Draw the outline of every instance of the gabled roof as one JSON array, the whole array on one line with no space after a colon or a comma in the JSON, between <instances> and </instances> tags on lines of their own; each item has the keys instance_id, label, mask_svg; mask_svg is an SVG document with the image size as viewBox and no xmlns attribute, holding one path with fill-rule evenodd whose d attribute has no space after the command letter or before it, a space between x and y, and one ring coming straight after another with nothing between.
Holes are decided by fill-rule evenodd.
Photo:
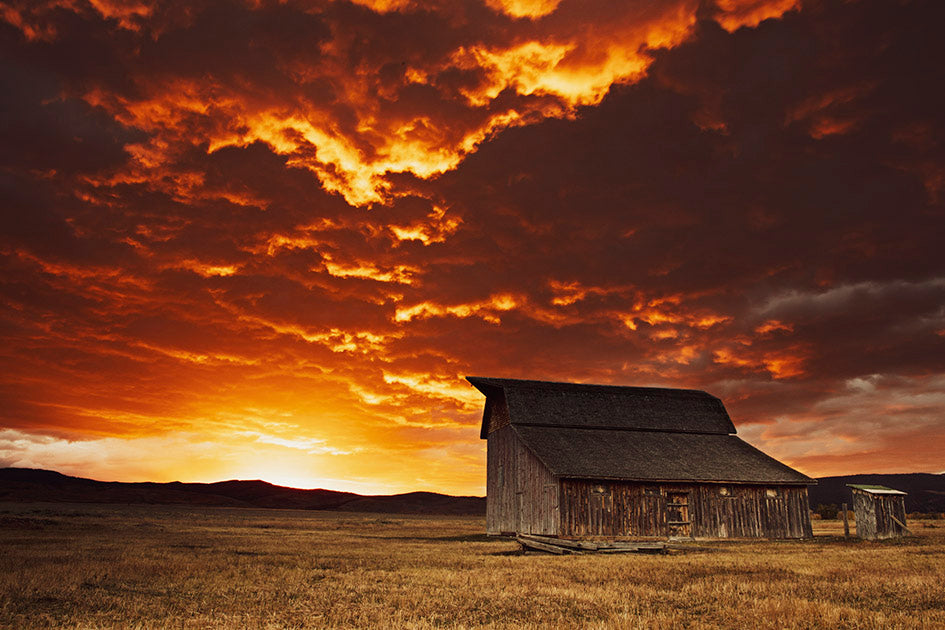
<instances>
[{"instance_id":1,"label":"gabled roof","mask_svg":"<svg viewBox=\"0 0 945 630\"><path fill-rule=\"evenodd\" d=\"M607 386L475 377L466 379L487 396L481 437L487 437L489 415L493 405L504 402L508 409L510 428L527 448L557 477L646 481L697 481L722 483L815 484L814 480L769 456L733 435L736 430L721 401L703 391L659 388Z\"/></svg>"},{"instance_id":2,"label":"gabled roof","mask_svg":"<svg viewBox=\"0 0 945 630\"><path fill-rule=\"evenodd\" d=\"M584 428L602 428L722 434L734 434L736 430L721 401L708 393L696 390L643 387L630 387L474 377L467 377L468 381L487 396L503 393L509 410L512 424ZM484 425L482 437L487 429Z\"/></svg>"},{"instance_id":3,"label":"gabled roof","mask_svg":"<svg viewBox=\"0 0 945 630\"><path fill-rule=\"evenodd\" d=\"M880 485L854 484L847 484L847 486L853 489L862 491L870 494L881 495L906 495L908 493Z\"/></svg>"}]
</instances>

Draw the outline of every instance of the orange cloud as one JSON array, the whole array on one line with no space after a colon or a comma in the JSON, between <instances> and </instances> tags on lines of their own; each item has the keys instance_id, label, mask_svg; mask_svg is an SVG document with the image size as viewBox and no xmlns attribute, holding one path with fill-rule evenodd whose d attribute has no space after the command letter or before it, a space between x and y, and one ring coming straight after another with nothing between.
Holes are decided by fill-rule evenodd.
<instances>
[{"instance_id":1,"label":"orange cloud","mask_svg":"<svg viewBox=\"0 0 945 630\"><path fill-rule=\"evenodd\" d=\"M775 379L787 379L799 377L805 374L803 367L806 354L799 347L795 346L782 351L762 353L746 348L733 349L729 348L721 348L713 351L713 361L717 363L752 370L763 370L767 372Z\"/></svg>"},{"instance_id":2,"label":"orange cloud","mask_svg":"<svg viewBox=\"0 0 945 630\"><path fill-rule=\"evenodd\" d=\"M765 335L777 332L793 332L794 328L791 324L782 322L778 320L768 320L755 328L755 332L760 335Z\"/></svg>"},{"instance_id":3,"label":"orange cloud","mask_svg":"<svg viewBox=\"0 0 945 630\"><path fill-rule=\"evenodd\" d=\"M495 9L506 13L514 17L518 17L539 18L554 12L562 0L486 0L486 4Z\"/></svg>"},{"instance_id":4,"label":"orange cloud","mask_svg":"<svg viewBox=\"0 0 945 630\"><path fill-rule=\"evenodd\" d=\"M781 17L785 12L800 9L800 0L716 0L715 4L719 11L715 18L723 28L731 32L743 27L754 27L766 19Z\"/></svg>"},{"instance_id":5,"label":"orange cloud","mask_svg":"<svg viewBox=\"0 0 945 630\"><path fill-rule=\"evenodd\" d=\"M492 6L514 17L549 18L535 23L536 38L523 40L510 23L498 42L482 43L458 41L434 57L410 55L393 83L382 83L366 60L356 69L348 67L354 41L337 26L334 37L320 44L320 58L316 63L284 58L274 71L284 73L294 84L279 97L246 87L245 81L174 76L138 76L133 96L91 86L82 97L92 105L106 109L124 124L153 134L151 140L129 148L133 158L129 169L109 181L168 182L182 192L199 187L199 173L166 173L177 152L201 145L209 152L263 142L288 159L288 164L310 170L327 190L341 194L352 206L384 203L404 192L393 184L390 175L404 172L426 180L453 169L487 137L505 128L528 124L542 119L574 116L578 107L598 104L614 85L641 79L653 59L647 50L674 47L685 39L695 22L697 3L685 0L645 7L594 6L582 16L593 21L597 12L602 22L584 24L577 33L573 28L582 15L557 15L558 2L543 0L492 2ZM724 25L751 24L794 8L793 2L721 3ZM103 17L115 19L125 28L138 30L143 20L154 17L155 8L142 4L116 6L100 0L95 6ZM311 82L327 80L345 107L345 122L338 118L337 106L322 103L306 95ZM372 10L384 13L408 12L417 8L411 3L385 0L361 3ZM429 106L409 110L393 105L407 93L426 93ZM478 79L453 88L443 78L455 73L477 75ZM444 118L444 109L457 112L456 118Z\"/></svg>"},{"instance_id":6,"label":"orange cloud","mask_svg":"<svg viewBox=\"0 0 945 630\"><path fill-rule=\"evenodd\" d=\"M501 322L498 313L515 309L520 305L515 296L507 294L500 294L492 296L485 301L451 305L442 305L429 301L409 306L399 307L395 314L395 322L409 322L415 319L424 319L432 317L452 316L462 318L477 316L490 323L497 324Z\"/></svg>"}]
</instances>

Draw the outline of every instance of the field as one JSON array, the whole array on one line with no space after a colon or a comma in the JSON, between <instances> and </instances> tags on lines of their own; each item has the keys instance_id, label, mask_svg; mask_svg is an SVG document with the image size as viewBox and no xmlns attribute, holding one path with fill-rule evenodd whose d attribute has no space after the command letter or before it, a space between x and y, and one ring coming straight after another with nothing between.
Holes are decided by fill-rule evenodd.
<instances>
[{"instance_id":1,"label":"field","mask_svg":"<svg viewBox=\"0 0 945 630\"><path fill-rule=\"evenodd\" d=\"M405 628L459 627L708 628L882 628L945 627L945 526L942 521L911 522L915 538L883 542L844 541L838 523L815 521L815 541L698 543L700 550L664 555L569 556L519 555L517 542L483 536L483 519L320 512L170 507L0 503L0 628L245 628L360 627Z\"/></svg>"}]
</instances>

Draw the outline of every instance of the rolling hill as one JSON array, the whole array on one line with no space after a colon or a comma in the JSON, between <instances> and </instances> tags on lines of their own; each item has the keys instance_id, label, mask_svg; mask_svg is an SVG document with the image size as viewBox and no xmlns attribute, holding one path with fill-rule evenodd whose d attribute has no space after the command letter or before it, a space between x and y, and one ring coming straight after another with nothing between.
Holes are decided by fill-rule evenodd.
<instances>
[{"instance_id":1,"label":"rolling hill","mask_svg":"<svg viewBox=\"0 0 945 630\"><path fill-rule=\"evenodd\" d=\"M258 480L235 480L207 483L104 482L64 475L53 471L23 468L1 468L0 473L0 501L33 502L117 503L165 504L263 508L450 515L485 514L485 497L453 496L427 492L414 492L392 495L366 495L321 489L306 490L279 486ZM818 485L808 488L811 508L823 504L851 503L850 489L845 486L852 483L884 485L907 492L906 512L945 512L945 474L912 473L908 474L864 474L818 478Z\"/></svg>"},{"instance_id":2,"label":"rolling hill","mask_svg":"<svg viewBox=\"0 0 945 630\"><path fill-rule=\"evenodd\" d=\"M334 510L366 512L456 515L485 513L485 497L452 496L426 492L371 496L321 489L306 490L279 486L258 480L246 481L234 480L211 483L104 482L64 475L53 471L23 468L2 468L0 472L0 501L33 502L125 503L164 504L319 510Z\"/></svg>"}]
</instances>

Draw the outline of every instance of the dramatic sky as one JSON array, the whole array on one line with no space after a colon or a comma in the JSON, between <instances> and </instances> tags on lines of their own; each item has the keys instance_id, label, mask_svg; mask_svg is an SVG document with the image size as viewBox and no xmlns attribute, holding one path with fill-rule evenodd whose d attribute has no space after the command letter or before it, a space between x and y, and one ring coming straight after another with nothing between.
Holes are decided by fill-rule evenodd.
<instances>
[{"instance_id":1,"label":"dramatic sky","mask_svg":"<svg viewBox=\"0 0 945 630\"><path fill-rule=\"evenodd\" d=\"M466 375L699 388L723 398L742 438L811 475L945 470L945 37L945 4L939 0L219 0L184 2L141 0L13 0L0 6L0 465L39 467L101 479L206 481L256 477L283 484L382 493L419 489L482 494L485 444L477 438L483 398L462 379Z\"/></svg>"}]
</instances>

